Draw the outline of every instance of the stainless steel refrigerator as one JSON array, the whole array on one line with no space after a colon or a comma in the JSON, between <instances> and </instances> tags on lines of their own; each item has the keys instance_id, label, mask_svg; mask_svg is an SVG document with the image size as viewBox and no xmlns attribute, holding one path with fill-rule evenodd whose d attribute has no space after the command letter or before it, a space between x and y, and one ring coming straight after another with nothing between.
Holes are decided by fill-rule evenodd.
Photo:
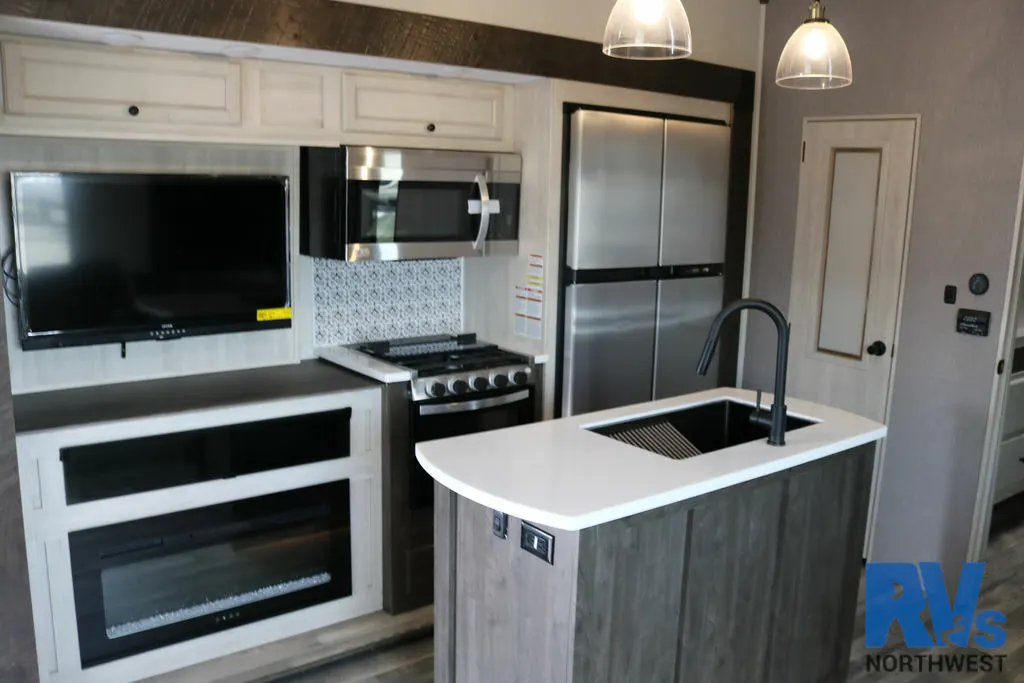
<instances>
[{"instance_id":1,"label":"stainless steel refrigerator","mask_svg":"<svg viewBox=\"0 0 1024 683\"><path fill-rule=\"evenodd\" d=\"M672 396L717 386L717 367L702 378L694 372L710 322L723 305L723 265L725 258L729 176L730 128L725 125L581 109L572 114L570 124L567 231L565 245L563 347L561 382L561 412L565 416Z\"/></svg>"}]
</instances>

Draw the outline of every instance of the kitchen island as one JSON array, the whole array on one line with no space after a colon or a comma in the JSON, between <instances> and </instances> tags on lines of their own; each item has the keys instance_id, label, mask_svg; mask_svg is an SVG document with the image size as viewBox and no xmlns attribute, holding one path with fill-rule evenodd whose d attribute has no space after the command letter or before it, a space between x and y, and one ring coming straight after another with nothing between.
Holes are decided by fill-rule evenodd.
<instances>
[{"instance_id":1,"label":"kitchen island","mask_svg":"<svg viewBox=\"0 0 1024 683\"><path fill-rule=\"evenodd\" d=\"M751 391L719 389L655 402L416 445L419 462L435 480L435 597L436 683L704 683L815 683L844 680L852 637L875 445L886 433L883 425L839 410L791 399L784 446L768 446L766 428L750 420L756 399Z\"/></svg>"}]
</instances>

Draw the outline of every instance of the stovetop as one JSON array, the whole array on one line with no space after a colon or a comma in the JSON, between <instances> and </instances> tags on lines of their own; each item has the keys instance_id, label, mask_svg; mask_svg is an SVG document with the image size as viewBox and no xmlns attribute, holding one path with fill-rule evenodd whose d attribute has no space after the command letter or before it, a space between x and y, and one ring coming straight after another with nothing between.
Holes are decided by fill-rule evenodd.
<instances>
[{"instance_id":1,"label":"stovetop","mask_svg":"<svg viewBox=\"0 0 1024 683\"><path fill-rule=\"evenodd\" d=\"M352 346L355 350L415 372L417 377L429 377L457 373L464 373L513 365L529 365L530 359L522 355L507 351L493 344L478 341L475 334L441 335L369 342Z\"/></svg>"}]
</instances>

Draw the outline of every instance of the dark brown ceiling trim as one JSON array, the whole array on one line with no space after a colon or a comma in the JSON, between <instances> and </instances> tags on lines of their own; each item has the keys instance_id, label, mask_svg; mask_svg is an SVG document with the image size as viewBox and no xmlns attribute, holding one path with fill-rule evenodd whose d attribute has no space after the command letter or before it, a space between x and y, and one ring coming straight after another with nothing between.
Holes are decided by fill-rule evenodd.
<instances>
[{"instance_id":1,"label":"dark brown ceiling trim","mask_svg":"<svg viewBox=\"0 0 1024 683\"><path fill-rule=\"evenodd\" d=\"M690 60L639 62L604 57L599 44L526 31L329 0L0 0L0 14L43 20L357 54L444 64L588 82L729 102L742 98L747 71Z\"/></svg>"}]
</instances>

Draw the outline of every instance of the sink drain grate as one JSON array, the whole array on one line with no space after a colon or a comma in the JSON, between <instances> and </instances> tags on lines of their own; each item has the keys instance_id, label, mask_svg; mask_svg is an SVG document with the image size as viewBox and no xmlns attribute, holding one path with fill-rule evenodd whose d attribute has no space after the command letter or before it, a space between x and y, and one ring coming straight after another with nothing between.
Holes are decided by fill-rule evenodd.
<instances>
[{"instance_id":1,"label":"sink drain grate","mask_svg":"<svg viewBox=\"0 0 1024 683\"><path fill-rule=\"evenodd\" d=\"M630 445L673 459L680 460L698 456L703 453L674 426L666 420L638 426L633 426L606 432L606 436Z\"/></svg>"}]
</instances>

